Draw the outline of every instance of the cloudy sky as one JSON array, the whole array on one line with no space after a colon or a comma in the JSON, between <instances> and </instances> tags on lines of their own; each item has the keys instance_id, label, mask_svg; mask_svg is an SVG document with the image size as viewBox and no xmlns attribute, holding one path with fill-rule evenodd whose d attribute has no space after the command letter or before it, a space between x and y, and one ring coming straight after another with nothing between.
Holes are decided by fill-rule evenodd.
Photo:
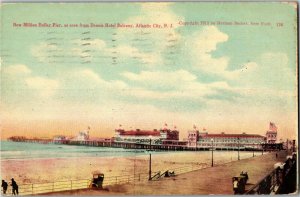
<instances>
[{"instance_id":1,"label":"cloudy sky","mask_svg":"<svg viewBox=\"0 0 300 197\"><path fill-rule=\"evenodd\" d=\"M22 135L46 137L58 134L75 135L78 131L91 127L91 136L111 137L115 128L122 124L124 129L160 129L166 122L171 129L176 125L180 132L180 137L185 138L187 130L192 129L194 124L201 130L205 127L208 132L240 133L244 132L264 135L270 121L275 122L278 128L280 138L295 137L297 125L296 84L296 10L292 4L270 3L125 3L106 4L11 4L2 6L1 76L2 82L1 96L2 116L2 138L14 135ZM85 27L92 24L125 24L129 25L144 24L167 24L167 28L125 28ZM15 27L12 23L21 24L25 23L60 24L63 27ZM185 22L208 21L210 25L181 25ZM251 21L259 25L250 25ZM70 27L76 23L78 27Z\"/></svg>"}]
</instances>

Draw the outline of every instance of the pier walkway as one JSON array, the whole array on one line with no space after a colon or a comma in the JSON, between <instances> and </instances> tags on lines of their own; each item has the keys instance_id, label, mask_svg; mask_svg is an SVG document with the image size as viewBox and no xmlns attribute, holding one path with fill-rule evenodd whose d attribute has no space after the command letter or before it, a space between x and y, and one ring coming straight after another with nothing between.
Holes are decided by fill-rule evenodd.
<instances>
[{"instance_id":1,"label":"pier walkway","mask_svg":"<svg viewBox=\"0 0 300 197\"><path fill-rule=\"evenodd\" d=\"M278 162L285 162L287 153L285 151L280 151L277 158L274 152L250 158L219 165L178 175L174 177L164 178L157 180L142 182L135 181L135 182L126 184L107 186L109 191L104 191L85 189L75 191L71 191L48 193L45 195L70 195L74 194L79 195L153 195L184 195L207 194L233 194L232 185L232 177L238 175L242 171L248 171L249 178L246 190L255 184L274 169L274 164Z\"/></svg>"}]
</instances>

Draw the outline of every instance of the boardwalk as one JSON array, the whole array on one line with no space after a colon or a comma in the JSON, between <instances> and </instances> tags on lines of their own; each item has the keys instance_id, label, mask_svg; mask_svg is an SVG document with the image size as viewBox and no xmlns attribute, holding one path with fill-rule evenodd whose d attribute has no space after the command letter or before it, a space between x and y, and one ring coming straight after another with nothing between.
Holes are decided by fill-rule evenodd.
<instances>
[{"instance_id":1,"label":"boardwalk","mask_svg":"<svg viewBox=\"0 0 300 197\"><path fill-rule=\"evenodd\" d=\"M283 162L286 158L286 152L283 151L279 153L278 158L276 158L275 153L265 154L265 155L233 162L216 166L183 174L170 178L163 178L157 181L141 182L137 182L128 184L109 186L109 191L83 190L48 194L46 195L69 195L73 194L80 195L168 195L173 194L182 195L187 194L191 195L200 194L233 194L231 180L233 176L237 175L242 171L247 171L249 175L249 181L248 188L256 183L273 169L273 165L277 162Z\"/></svg>"}]
</instances>

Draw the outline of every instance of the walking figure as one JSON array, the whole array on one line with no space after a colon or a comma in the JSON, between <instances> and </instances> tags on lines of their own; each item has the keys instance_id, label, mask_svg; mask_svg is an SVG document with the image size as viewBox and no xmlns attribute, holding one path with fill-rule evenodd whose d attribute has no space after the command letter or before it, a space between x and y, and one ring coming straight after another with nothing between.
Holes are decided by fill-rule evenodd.
<instances>
[{"instance_id":1,"label":"walking figure","mask_svg":"<svg viewBox=\"0 0 300 197\"><path fill-rule=\"evenodd\" d=\"M277 159L278 155L276 152L276 157Z\"/></svg>"},{"instance_id":2,"label":"walking figure","mask_svg":"<svg viewBox=\"0 0 300 197\"><path fill-rule=\"evenodd\" d=\"M8 185L6 181L5 183L5 180L2 180L2 185L1 186L3 189L3 194L6 194L7 189Z\"/></svg>"},{"instance_id":3,"label":"walking figure","mask_svg":"<svg viewBox=\"0 0 300 197\"><path fill-rule=\"evenodd\" d=\"M19 191L18 193L18 186L15 180L13 178L11 179L12 183L11 182L12 190L12 194L14 195L18 195Z\"/></svg>"},{"instance_id":4,"label":"walking figure","mask_svg":"<svg viewBox=\"0 0 300 197\"><path fill-rule=\"evenodd\" d=\"M233 182L233 186L234 194L238 194L239 192L239 185L238 178L234 177Z\"/></svg>"}]
</instances>

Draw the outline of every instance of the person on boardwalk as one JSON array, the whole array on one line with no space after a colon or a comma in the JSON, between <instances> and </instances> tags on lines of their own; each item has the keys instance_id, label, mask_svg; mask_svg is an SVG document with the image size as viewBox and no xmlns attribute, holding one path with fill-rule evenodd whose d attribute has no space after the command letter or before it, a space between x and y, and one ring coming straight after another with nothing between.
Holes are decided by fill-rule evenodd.
<instances>
[{"instance_id":1,"label":"person on boardwalk","mask_svg":"<svg viewBox=\"0 0 300 197\"><path fill-rule=\"evenodd\" d=\"M239 192L239 187L238 178L235 177L233 181L233 186L234 194L238 194Z\"/></svg>"},{"instance_id":2,"label":"person on boardwalk","mask_svg":"<svg viewBox=\"0 0 300 197\"><path fill-rule=\"evenodd\" d=\"M5 180L2 180L2 185L1 186L3 189L3 194L6 194L7 189L8 185L6 181L5 183Z\"/></svg>"},{"instance_id":3,"label":"person on boardwalk","mask_svg":"<svg viewBox=\"0 0 300 197\"><path fill-rule=\"evenodd\" d=\"M11 179L12 183L11 182L12 190L12 194L14 195L18 195L18 186L15 180L13 178Z\"/></svg>"}]
</instances>

